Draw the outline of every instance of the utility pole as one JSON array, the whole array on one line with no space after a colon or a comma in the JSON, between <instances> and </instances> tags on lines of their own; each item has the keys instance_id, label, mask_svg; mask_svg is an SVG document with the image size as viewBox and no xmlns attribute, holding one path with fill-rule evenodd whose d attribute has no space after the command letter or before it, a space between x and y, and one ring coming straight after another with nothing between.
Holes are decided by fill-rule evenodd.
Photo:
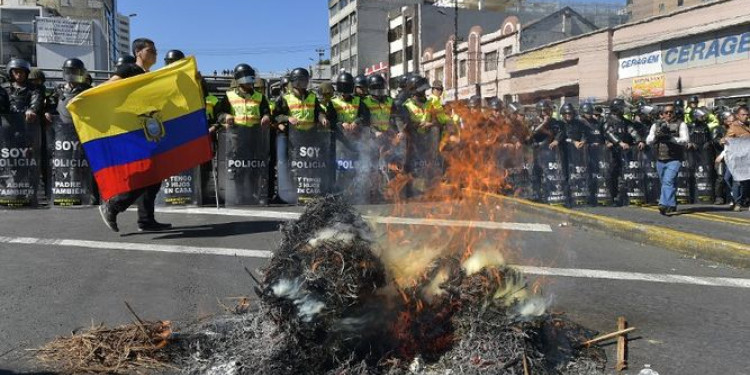
<instances>
[{"instance_id":1,"label":"utility pole","mask_svg":"<svg viewBox=\"0 0 750 375\"><path fill-rule=\"evenodd\" d=\"M454 100L458 102L458 46L457 46L459 38L458 37L458 0L453 0L454 14L454 32L453 53L453 76L454 96Z\"/></svg>"}]
</instances>

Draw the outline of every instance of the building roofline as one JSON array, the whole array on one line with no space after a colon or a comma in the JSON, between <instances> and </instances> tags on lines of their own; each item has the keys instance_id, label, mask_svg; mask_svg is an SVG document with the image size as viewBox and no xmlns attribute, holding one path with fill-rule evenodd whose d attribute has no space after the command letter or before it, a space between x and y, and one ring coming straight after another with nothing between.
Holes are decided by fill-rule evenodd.
<instances>
[{"instance_id":1,"label":"building roofline","mask_svg":"<svg viewBox=\"0 0 750 375\"><path fill-rule=\"evenodd\" d=\"M680 9L667 13L649 17L647 18L611 27L612 30L617 30L626 28L638 25L655 21L663 18L670 17L675 15L684 13L698 9L707 7L711 7L731 0L712 0L707 2Z\"/></svg>"},{"instance_id":2,"label":"building roofline","mask_svg":"<svg viewBox=\"0 0 750 375\"><path fill-rule=\"evenodd\" d=\"M596 30L590 32L574 36L568 38L553 42L540 46L529 49L512 54L507 57L514 57L522 55L543 49L560 44L591 36L600 33L606 32L610 32L613 30L610 28L604 28Z\"/></svg>"}]
</instances>

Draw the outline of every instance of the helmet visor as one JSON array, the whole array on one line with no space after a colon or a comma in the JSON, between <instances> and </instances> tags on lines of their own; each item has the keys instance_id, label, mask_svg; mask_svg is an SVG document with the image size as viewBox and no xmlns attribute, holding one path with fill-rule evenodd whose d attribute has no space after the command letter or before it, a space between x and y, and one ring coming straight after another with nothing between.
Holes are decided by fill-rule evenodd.
<instances>
[{"instance_id":1,"label":"helmet visor","mask_svg":"<svg viewBox=\"0 0 750 375\"><path fill-rule=\"evenodd\" d=\"M301 78L300 78L291 82L291 86L294 88L299 89L305 89L307 88L309 83L309 79Z\"/></svg>"},{"instance_id":2,"label":"helmet visor","mask_svg":"<svg viewBox=\"0 0 750 375\"><path fill-rule=\"evenodd\" d=\"M255 83L255 77L247 75L239 77L236 80L237 84L244 85L250 85Z\"/></svg>"},{"instance_id":3,"label":"helmet visor","mask_svg":"<svg viewBox=\"0 0 750 375\"><path fill-rule=\"evenodd\" d=\"M371 95L376 96L386 96L387 94L387 89L383 88L374 88L369 90Z\"/></svg>"},{"instance_id":4,"label":"helmet visor","mask_svg":"<svg viewBox=\"0 0 750 375\"><path fill-rule=\"evenodd\" d=\"M86 71L79 69L65 69L63 72L63 78L66 82L77 83L84 83L86 80Z\"/></svg>"}]
</instances>

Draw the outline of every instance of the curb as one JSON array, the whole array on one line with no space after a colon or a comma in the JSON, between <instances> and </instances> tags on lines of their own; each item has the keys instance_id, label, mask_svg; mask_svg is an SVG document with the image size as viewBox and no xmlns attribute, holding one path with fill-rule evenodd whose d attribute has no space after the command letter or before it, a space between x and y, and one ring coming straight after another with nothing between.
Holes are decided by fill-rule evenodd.
<instances>
[{"instance_id":1,"label":"curb","mask_svg":"<svg viewBox=\"0 0 750 375\"><path fill-rule=\"evenodd\" d=\"M490 193L485 193L486 195L500 200L518 210L550 216L566 220L574 224L601 231L631 241L655 245L690 256L726 263L732 266L750 268L750 245L693 234L659 226L643 224L604 216L581 212L557 206L553 206L532 202L517 198Z\"/></svg>"}]
</instances>

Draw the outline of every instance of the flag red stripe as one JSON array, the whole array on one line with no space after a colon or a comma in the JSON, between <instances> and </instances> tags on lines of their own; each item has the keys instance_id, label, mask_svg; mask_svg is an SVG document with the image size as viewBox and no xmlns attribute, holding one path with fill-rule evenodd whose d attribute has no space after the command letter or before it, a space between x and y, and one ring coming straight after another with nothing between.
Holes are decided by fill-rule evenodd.
<instances>
[{"instance_id":1,"label":"flag red stripe","mask_svg":"<svg viewBox=\"0 0 750 375\"><path fill-rule=\"evenodd\" d=\"M102 169L94 173L102 199L107 200L116 195L158 183L164 179L201 164L211 159L210 135L207 135L148 158Z\"/></svg>"}]
</instances>

